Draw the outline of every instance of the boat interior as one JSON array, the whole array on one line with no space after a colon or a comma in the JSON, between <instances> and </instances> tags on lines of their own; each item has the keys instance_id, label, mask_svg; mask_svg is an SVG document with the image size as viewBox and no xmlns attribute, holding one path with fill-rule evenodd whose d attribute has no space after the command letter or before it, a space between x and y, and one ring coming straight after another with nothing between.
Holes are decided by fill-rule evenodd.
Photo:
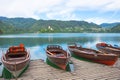
<instances>
[{"instance_id":1,"label":"boat interior","mask_svg":"<svg viewBox=\"0 0 120 80\"><path fill-rule=\"evenodd\" d=\"M4 59L9 60L16 60L25 59L27 55L27 52L26 52L24 47L10 47L7 52L7 53L4 57Z\"/></svg>"}]
</instances>

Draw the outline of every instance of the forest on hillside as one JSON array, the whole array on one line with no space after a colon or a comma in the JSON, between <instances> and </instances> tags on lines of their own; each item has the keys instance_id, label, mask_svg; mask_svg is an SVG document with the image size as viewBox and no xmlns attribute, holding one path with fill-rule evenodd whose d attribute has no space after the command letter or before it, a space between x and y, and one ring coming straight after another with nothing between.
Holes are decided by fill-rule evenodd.
<instances>
[{"instance_id":1,"label":"forest on hillside","mask_svg":"<svg viewBox=\"0 0 120 80\"><path fill-rule=\"evenodd\" d=\"M120 31L120 23L111 23L113 24L104 23L100 25L94 24L96 23L91 23L84 21L73 21L75 20L68 21L52 20L37 20L30 18L12 18L0 17L0 34L10 34L25 33L84 33L82 32L87 33L110 33L114 32L115 33L119 33Z\"/></svg>"}]
</instances>

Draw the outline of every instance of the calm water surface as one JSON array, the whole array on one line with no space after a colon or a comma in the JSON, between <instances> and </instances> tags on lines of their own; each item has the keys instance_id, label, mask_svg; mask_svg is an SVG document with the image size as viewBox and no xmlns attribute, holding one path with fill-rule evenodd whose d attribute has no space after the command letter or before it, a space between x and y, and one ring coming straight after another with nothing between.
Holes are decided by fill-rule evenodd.
<instances>
[{"instance_id":1,"label":"calm water surface","mask_svg":"<svg viewBox=\"0 0 120 80\"><path fill-rule=\"evenodd\" d=\"M69 50L67 48L67 43L75 42L78 43L84 47L86 47L96 49L95 45L97 44L95 43L102 42L106 42L113 45L116 44L120 46L120 34L118 33L43 33L41 34L23 34L7 35L0 35L0 57L1 57L3 52L4 54L6 50L7 49L11 46L15 45L19 45L21 43L25 44L26 48L30 51L31 56L31 60L36 59L41 59L46 60L46 56L45 52L44 48L45 49L47 45L52 44L58 44L62 46L65 50Z\"/></svg>"}]
</instances>

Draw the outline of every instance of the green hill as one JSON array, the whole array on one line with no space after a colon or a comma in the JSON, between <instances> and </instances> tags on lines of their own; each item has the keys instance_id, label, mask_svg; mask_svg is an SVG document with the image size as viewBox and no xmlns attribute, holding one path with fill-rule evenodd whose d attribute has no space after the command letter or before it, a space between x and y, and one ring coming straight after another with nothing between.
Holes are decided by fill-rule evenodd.
<instances>
[{"instance_id":1,"label":"green hill","mask_svg":"<svg viewBox=\"0 0 120 80\"><path fill-rule=\"evenodd\" d=\"M111 31L111 32L120 33L120 24L118 24L118 25L112 28Z\"/></svg>"},{"instance_id":2,"label":"green hill","mask_svg":"<svg viewBox=\"0 0 120 80\"><path fill-rule=\"evenodd\" d=\"M20 33L60 33L65 32L63 33L74 32L74 33L81 32L88 32L86 33L91 32L119 32L119 30L116 26L116 28L114 27L113 26L111 30L111 27L105 28L103 26L110 26L107 23L102 26L100 25L98 25L94 23L89 23L85 21L77 21L73 20L69 21L53 20L37 20L30 18L12 18L0 17L0 34L6 34L10 33L8 34L13 33L11 34Z\"/></svg>"},{"instance_id":3,"label":"green hill","mask_svg":"<svg viewBox=\"0 0 120 80\"><path fill-rule=\"evenodd\" d=\"M106 28L112 28L118 25L119 23L120 25L120 22L117 22L113 23L104 23L100 24L101 27Z\"/></svg>"},{"instance_id":4,"label":"green hill","mask_svg":"<svg viewBox=\"0 0 120 80\"><path fill-rule=\"evenodd\" d=\"M12 25L5 23L1 21L0 22L0 34L5 33L11 33L11 30L13 32L14 31L14 27Z\"/></svg>"},{"instance_id":5,"label":"green hill","mask_svg":"<svg viewBox=\"0 0 120 80\"><path fill-rule=\"evenodd\" d=\"M51 20L38 20L31 28L31 30L41 32L92 32L90 31L96 32L100 29L102 28L96 24L92 23L90 23L83 21L65 21Z\"/></svg>"}]
</instances>

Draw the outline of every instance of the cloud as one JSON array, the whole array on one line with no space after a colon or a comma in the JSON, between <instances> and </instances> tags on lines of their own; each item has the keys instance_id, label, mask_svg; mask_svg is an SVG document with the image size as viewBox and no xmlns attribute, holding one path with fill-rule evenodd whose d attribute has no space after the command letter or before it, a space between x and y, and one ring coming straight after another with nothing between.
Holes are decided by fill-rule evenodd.
<instances>
[{"instance_id":1,"label":"cloud","mask_svg":"<svg viewBox=\"0 0 120 80\"><path fill-rule=\"evenodd\" d=\"M97 17L93 17L91 18L85 19L85 21L89 22L93 22L97 24L106 23L111 23L120 21L120 19L118 20L114 19L112 20L104 18Z\"/></svg>"},{"instance_id":2,"label":"cloud","mask_svg":"<svg viewBox=\"0 0 120 80\"><path fill-rule=\"evenodd\" d=\"M35 14L37 13L35 12L39 13L43 13L44 11L44 13L53 9L55 8L52 8L56 5L59 5L60 4L62 0L43 0L45 1L41 0L11 0L11 2L8 0L4 0L0 1L0 13L1 11L0 15L2 16L15 17L19 16L17 17L35 17L36 18L40 16Z\"/></svg>"},{"instance_id":3,"label":"cloud","mask_svg":"<svg viewBox=\"0 0 120 80\"><path fill-rule=\"evenodd\" d=\"M116 11L120 10L120 0L110 0L110 1L109 4L105 5L104 9L102 10L109 11ZM108 1L109 1L109 0L108 0Z\"/></svg>"},{"instance_id":4,"label":"cloud","mask_svg":"<svg viewBox=\"0 0 120 80\"><path fill-rule=\"evenodd\" d=\"M46 13L47 18L51 19L64 20L76 20L77 19L76 14L74 14L72 9L70 8L66 8L62 7L62 8L57 9L47 13L47 15ZM64 8L64 9L63 10L63 8Z\"/></svg>"},{"instance_id":5,"label":"cloud","mask_svg":"<svg viewBox=\"0 0 120 80\"><path fill-rule=\"evenodd\" d=\"M119 6L120 2L119 0L91 0L93 1L89 0L69 0L69 3L68 1L67 6L72 7L76 9L83 10L92 10L103 11L107 10L108 11L120 10L120 4Z\"/></svg>"},{"instance_id":6,"label":"cloud","mask_svg":"<svg viewBox=\"0 0 120 80\"><path fill-rule=\"evenodd\" d=\"M108 18L104 17L108 15L105 14L111 12L114 14L110 17L112 17L112 21L116 21L117 20L113 19L116 15L120 15L117 13L120 13L120 0L0 0L0 16L11 17L24 17L28 18L29 17L37 19L49 19L66 20L85 20L90 21L95 20L95 22L99 23L105 21L111 21L106 19ZM90 12L92 12L95 14L90 15L89 11ZM85 17L89 15L89 17L87 18ZM102 15L100 17L100 19L98 15ZM85 14L80 14L81 12ZM88 13L85 12L87 11ZM79 17L82 16L84 17ZM98 20L99 19L101 20Z\"/></svg>"}]
</instances>

